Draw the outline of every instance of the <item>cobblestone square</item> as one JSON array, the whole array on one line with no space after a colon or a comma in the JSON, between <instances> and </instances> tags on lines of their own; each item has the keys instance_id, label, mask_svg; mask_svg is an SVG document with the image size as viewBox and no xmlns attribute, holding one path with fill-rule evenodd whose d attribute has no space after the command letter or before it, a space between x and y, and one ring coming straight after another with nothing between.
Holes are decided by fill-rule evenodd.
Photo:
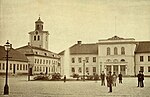
<instances>
[{"instance_id":1,"label":"cobblestone square","mask_svg":"<svg viewBox=\"0 0 150 97\"><path fill-rule=\"evenodd\" d=\"M93 81L84 81L86 82L80 81L68 81L65 83L62 81L27 81L27 77L23 76L24 77L20 77L16 76L18 77L9 77L9 94L7 97L150 97L150 78L145 78L144 84L145 82L145 87L143 88L138 88L137 85L137 78L123 78L123 84L118 84L118 81L117 83L117 87L113 87L113 91L112 93L108 93L108 89L106 86L102 86L100 85L100 81L97 82ZM3 94L3 91L5 78L0 77L0 97L5 97Z\"/></svg>"}]
</instances>

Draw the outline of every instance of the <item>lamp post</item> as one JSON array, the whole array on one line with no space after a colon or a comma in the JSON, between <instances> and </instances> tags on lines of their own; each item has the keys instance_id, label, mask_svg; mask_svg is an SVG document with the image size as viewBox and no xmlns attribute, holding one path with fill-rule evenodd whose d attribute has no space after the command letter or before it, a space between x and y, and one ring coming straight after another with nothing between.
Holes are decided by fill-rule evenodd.
<instances>
[{"instance_id":1,"label":"lamp post","mask_svg":"<svg viewBox=\"0 0 150 97\"><path fill-rule=\"evenodd\" d=\"M83 81L85 81L85 60L83 60Z\"/></svg>"},{"instance_id":2,"label":"lamp post","mask_svg":"<svg viewBox=\"0 0 150 97\"><path fill-rule=\"evenodd\" d=\"M6 54L6 77L4 89L4 95L8 95L9 93L9 87L7 83L8 81L8 52L10 51L11 47L11 45L8 41L8 39L5 46L4 44L5 49L7 53Z\"/></svg>"}]
</instances>

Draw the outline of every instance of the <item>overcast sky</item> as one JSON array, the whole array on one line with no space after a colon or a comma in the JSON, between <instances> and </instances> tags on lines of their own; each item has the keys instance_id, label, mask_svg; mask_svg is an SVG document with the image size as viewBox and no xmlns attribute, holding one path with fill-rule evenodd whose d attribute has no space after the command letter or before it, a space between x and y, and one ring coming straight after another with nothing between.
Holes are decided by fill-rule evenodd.
<instances>
[{"instance_id":1,"label":"overcast sky","mask_svg":"<svg viewBox=\"0 0 150 97\"><path fill-rule=\"evenodd\" d=\"M57 53L75 44L79 39L84 43L96 43L100 39L106 39L114 36L115 35L126 38L134 38L137 40L150 40L150 0L0 0L0 45L4 45L8 39L12 43L14 48L20 47L26 45L29 41L29 37L28 32L33 31L35 26L35 22L38 18L40 13L41 20L44 22L44 30L49 31L50 35L49 36L49 50Z\"/></svg>"}]
</instances>

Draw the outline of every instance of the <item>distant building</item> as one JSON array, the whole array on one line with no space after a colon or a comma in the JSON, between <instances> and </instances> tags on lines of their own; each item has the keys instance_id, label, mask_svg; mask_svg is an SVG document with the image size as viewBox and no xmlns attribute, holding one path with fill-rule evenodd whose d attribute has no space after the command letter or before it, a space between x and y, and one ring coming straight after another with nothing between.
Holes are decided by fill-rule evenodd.
<instances>
[{"instance_id":1,"label":"distant building","mask_svg":"<svg viewBox=\"0 0 150 97\"><path fill-rule=\"evenodd\" d=\"M30 71L29 69L30 74L37 74L41 73L48 74L57 72L57 73L59 72L60 74L60 58L57 54L52 52L48 50L48 35L49 35L48 31L44 31L43 28L43 24L45 23L41 21L40 16L39 18L35 23L35 30L30 32L29 31L30 43L29 41L28 45L18 48L16 50L26 55L29 61L29 67Z\"/></svg>"},{"instance_id":2,"label":"distant building","mask_svg":"<svg viewBox=\"0 0 150 97\"><path fill-rule=\"evenodd\" d=\"M9 57L8 66L8 73L13 75L20 74L27 74L28 72L28 61L27 57L23 54L19 52L12 48L11 49L8 54L10 58ZM4 48L4 46L0 46L0 74L4 74L6 71L6 52Z\"/></svg>"},{"instance_id":3,"label":"distant building","mask_svg":"<svg viewBox=\"0 0 150 97\"><path fill-rule=\"evenodd\" d=\"M83 60L85 60L86 61L85 66L86 75L88 74L90 75L99 74L103 71L106 73L110 72L108 71L114 72L117 74L121 73L120 72L125 76L133 76L137 75L138 71L144 71L144 73L146 76L150 76L150 41L140 42L134 40L136 39L132 38L121 38L117 36L116 36L107 39L99 40L98 43L88 44L82 44L81 41L78 41L78 43L74 45L69 48L69 57L68 61L69 61L67 64L64 62L66 58L65 51L60 52L59 54L61 57L61 70L62 74L66 74L66 70L68 70L69 76L76 74L83 75ZM63 68L67 66L64 65L68 65L69 69Z\"/></svg>"},{"instance_id":4,"label":"distant building","mask_svg":"<svg viewBox=\"0 0 150 97\"><path fill-rule=\"evenodd\" d=\"M143 71L145 76L150 76L150 41L140 41L142 42L138 42L137 47L135 53L135 61L136 59L135 63L136 69L136 74L138 74L138 71Z\"/></svg>"}]
</instances>

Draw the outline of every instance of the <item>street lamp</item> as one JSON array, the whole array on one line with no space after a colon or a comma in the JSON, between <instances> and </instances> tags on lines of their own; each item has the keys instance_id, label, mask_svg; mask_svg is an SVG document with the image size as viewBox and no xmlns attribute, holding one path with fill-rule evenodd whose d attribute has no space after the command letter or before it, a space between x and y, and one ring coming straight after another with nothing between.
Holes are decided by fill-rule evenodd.
<instances>
[{"instance_id":1,"label":"street lamp","mask_svg":"<svg viewBox=\"0 0 150 97\"><path fill-rule=\"evenodd\" d=\"M4 95L8 95L9 93L9 87L7 83L8 81L7 82L8 78L8 52L10 51L11 47L11 45L8 41L8 39L5 46L4 44L5 49L7 53L6 54L6 77L4 89Z\"/></svg>"},{"instance_id":2,"label":"street lamp","mask_svg":"<svg viewBox=\"0 0 150 97\"><path fill-rule=\"evenodd\" d=\"M85 60L83 60L83 81L85 81Z\"/></svg>"}]
</instances>

